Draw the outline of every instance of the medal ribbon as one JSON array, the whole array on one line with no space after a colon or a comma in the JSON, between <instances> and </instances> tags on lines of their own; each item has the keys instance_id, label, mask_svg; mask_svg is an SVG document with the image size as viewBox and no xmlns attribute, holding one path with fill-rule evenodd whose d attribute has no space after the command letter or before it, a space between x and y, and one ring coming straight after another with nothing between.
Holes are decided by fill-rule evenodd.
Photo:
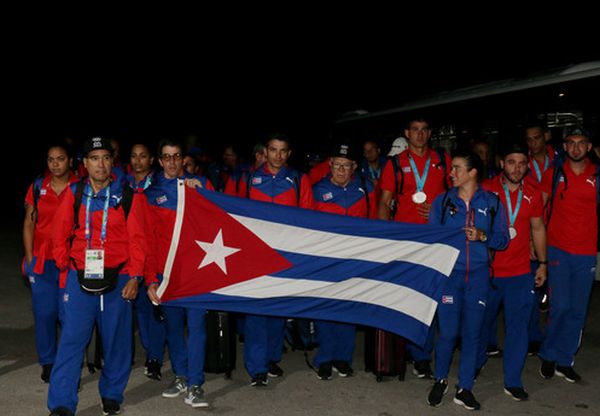
<instances>
[{"instance_id":1,"label":"medal ribbon","mask_svg":"<svg viewBox=\"0 0 600 416\"><path fill-rule=\"evenodd\" d=\"M545 155L544 168L543 172L541 171L539 166L535 158L532 158L532 161L538 181L539 182L541 183L542 179L542 175L547 169L549 165L549 159L548 155Z\"/></svg>"},{"instance_id":2,"label":"medal ribbon","mask_svg":"<svg viewBox=\"0 0 600 416\"><path fill-rule=\"evenodd\" d=\"M429 156L426 162L424 171L422 176L420 176L416 165L409 152L408 158L415 178L417 192L422 192L427 178L431 160L431 156Z\"/></svg>"},{"instance_id":3,"label":"medal ribbon","mask_svg":"<svg viewBox=\"0 0 600 416\"><path fill-rule=\"evenodd\" d=\"M516 204L515 209L513 212L510 193L506 184L502 183L505 193L507 203L507 207L509 220L509 226L513 227L520 209L523 194L522 190L522 186L519 187L519 190Z\"/></svg>"}]
</instances>

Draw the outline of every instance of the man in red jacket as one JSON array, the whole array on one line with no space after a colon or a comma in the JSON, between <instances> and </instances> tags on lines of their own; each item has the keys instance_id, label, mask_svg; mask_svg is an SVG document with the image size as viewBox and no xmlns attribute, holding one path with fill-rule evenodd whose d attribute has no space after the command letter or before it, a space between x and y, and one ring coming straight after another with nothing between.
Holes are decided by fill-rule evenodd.
<instances>
[{"instance_id":1,"label":"man in red jacket","mask_svg":"<svg viewBox=\"0 0 600 416\"><path fill-rule=\"evenodd\" d=\"M102 336L104 364L99 383L99 387L104 415L118 415L131 369L132 345L132 305L129 301L136 298L139 282L144 270L145 251L143 199L131 194L127 203L124 189L127 185L113 179L111 172L113 164L113 151L109 141L104 138L96 137L84 142L84 164L88 174L88 178L69 187L55 215L55 224L52 235L53 255L60 270L68 270L64 303L64 324L56 359L51 376L47 403L52 416L70 416L75 414L78 401L77 392L85 346L89 342L94 324L98 324Z\"/></svg>"}]
</instances>

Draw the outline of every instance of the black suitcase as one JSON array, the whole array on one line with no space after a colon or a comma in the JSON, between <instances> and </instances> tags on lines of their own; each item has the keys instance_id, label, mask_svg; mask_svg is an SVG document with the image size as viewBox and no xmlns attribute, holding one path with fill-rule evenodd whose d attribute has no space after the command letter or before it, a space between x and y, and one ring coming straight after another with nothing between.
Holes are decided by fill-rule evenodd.
<instances>
[{"instance_id":1,"label":"black suitcase","mask_svg":"<svg viewBox=\"0 0 600 416\"><path fill-rule=\"evenodd\" d=\"M207 311L206 318L206 328L207 332L205 361L203 370L207 373L225 373L226 378L230 378L236 362L236 348L235 323L228 312L212 311Z\"/></svg>"},{"instance_id":2,"label":"black suitcase","mask_svg":"<svg viewBox=\"0 0 600 416\"><path fill-rule=\"evenodd\" d=\"M406 366L406 359L405 355L406 349L406 340L398 335L374 328L365 328L365 371L373 372L376 377L377 382L381 382L384 376L397 376L400 381L405 380Z\"/></svg>"}]
</instances>

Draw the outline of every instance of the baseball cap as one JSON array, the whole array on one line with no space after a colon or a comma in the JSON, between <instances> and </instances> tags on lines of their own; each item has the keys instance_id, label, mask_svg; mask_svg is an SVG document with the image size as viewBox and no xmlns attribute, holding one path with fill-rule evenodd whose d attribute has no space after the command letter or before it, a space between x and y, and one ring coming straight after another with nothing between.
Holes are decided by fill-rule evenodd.
<instances>
[{"instance_id":1,"label":"baseball cap","mask_svg":"<svg viewBox=\"0 0 600 416\"><path fill-rule=\"evenodd\" d=\"M525 155L529 158L529 150L528 146L524 143L520 142L515 142L513 143L507 143L500 146L500 154L502 158L503 158L510 154L515 153L520 153Z\"/></svg>"},{"instance_id":2,"label":"baseball cap","mask_svg":"<svg viewBox=\"0 0 600 416\"><path fill-rule=\"evenodd\" d=\"M353 149L349 144L345 143L339 143L335 145L330 153L330 157L340 157L347 158L347 159L355 161L355 157L353 151Z\"/></svg>"},{"instance_id":3,"label":"baseball cap","mask_svg":"<svg viewBox=\"0 0 600 416\"><path fill-rule=\"evenodd\" d=\"M571 126L566 128L564 136L564 140L565 139L570 136L584 136L589 139L590 135L588 131L582 127L577 125L573 126Z\"/></svg>"},{"instance_id":4,"label":"baseball cap","mask_svg":"<svg viewBox=\"0 0 600 416\"><path fill-rule=\"evenodd\" d=\"M83 142L83 154L85 158L91 152L95 150L108 150L112 155L114 150L111 144L109 139L101 137L93 137Z\"/></svg>"},{"instance_id":5,"label":"baseball cap","mask_svg":"<svg viewBox=\"0 0 600 416\"><path fill-rule=\"evenodd\" d=\"M392 144L392 145L388 154L389 157L394 156L402 152L408 148L408 144L406 139L403 137L397 137Z\"/></svg>"}]
</instances>

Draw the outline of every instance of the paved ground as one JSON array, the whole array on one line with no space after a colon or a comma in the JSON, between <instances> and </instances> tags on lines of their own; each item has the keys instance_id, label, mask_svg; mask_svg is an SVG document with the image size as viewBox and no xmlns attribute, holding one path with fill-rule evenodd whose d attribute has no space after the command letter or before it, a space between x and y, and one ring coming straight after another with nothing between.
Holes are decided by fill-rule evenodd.
<instances>
[{"instance_id":1,"label":"paved ground","mask_svg":"<svg viewBox=\"0 0 600 416\"><path fill-rule=\"evenodd\" d=\"M166 370L162 382L149 380L143 374L143 358L139 347L136 361L125 396L124 414L129 416L150 415L181 415L203 412L216 414L257 415L372 415L381 416L415 414L422 415L441 415L466 414L466 410L452 403L452 394L448 394L440 408L432 408L425 403L430 382L417 379L409 373L403 383L391 378L378 384L372 375L362 370L362 334L359 334L355 362L356 376L347 379L335 378L327 382L319 381L314 373L308 369L300 352L290 352L284 355L282 366L286 372L284 378L273 381L266 389L251 388L245 371L238 367L230 381L216 375L208 375L204 388L211 405L210 410L197 410L185 405L182 399L163 399L159 394L168 384L173 374ZM46 404L47 385L39 381L40 369L36 362L33 325L30 297L20 275L18 266L21 254L21 242L17 224L0 230L0 274L4 283L0 303L0 415L47 415ZM500 359L491 359L475 386L474 392L481 403L485 414L504 415L598 415L600 404L597 381L600 377L600 285L596 282L582 348L577 357L576 367L585 380L576 386L558 378L543 381L537 373L539 361L536 357L528 358L524 374L524 383L532 397L528 402L515 402L503 393ZM78 416L101 415L97 388L98 374L91 375L84 369ZM456 381L456 362L451 373L451 384Z\"/></svg>"}]
</instances>

